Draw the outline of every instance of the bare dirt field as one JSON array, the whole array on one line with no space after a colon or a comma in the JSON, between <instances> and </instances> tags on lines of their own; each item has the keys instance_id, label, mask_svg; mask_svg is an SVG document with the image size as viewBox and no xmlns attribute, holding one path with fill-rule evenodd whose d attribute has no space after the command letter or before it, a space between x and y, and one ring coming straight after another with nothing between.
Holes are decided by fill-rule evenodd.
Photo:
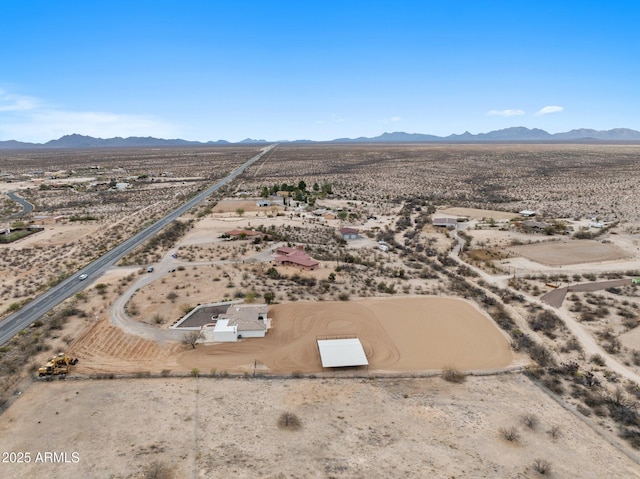
<instances>
[{"instance_id":1,"label":"bare dirt field","mask_svg":"<svg viewBox=\"0 0 640 479\"><path fill-rule=\"evenodd\" d=\"M257 206L257 200L243 200L229 199L218 202L213 208L213 213L236 213L238 209L242 209L243 213L248 212L264 211L271 210L272 207L261 207Z\"/></svg>"},{"instance_id":2,"label":"bare dirt field","mask_svg":"<svg viewBox=\"0 0 640 479\"><path fill-rule=\"evenodd\" d=\"M496 221L507 220L507 221L520 216L516 213L512 212L489 210L473 208L463 208L453 207L451 208L447 208L439 211L440 213L453 216L466 217L474 219L484 219L482 218L492 219Z\"/></svg>"},{"instance_id":3,"label":"bare dirt field","mask_svg":"<svg viewBox=\"0 0 640 479\"><path fill-rule=\"evenodd\" d=\"M518 256L523 256L532 261L547 265L556 266L570 265L584 263L591 263L624 259L631 256L614 244L601 242L590 240L575 240L568 242L553 241L526 245L513 246L508 249Z\"/></svg>"},{"instance_id":4,"label":"bare dirt field","mask_svg":"<svg viewBox=\"0 0 640 479\"><path fill-rule=\"evenodd\" d=\"M96 324L72 346L71 351L82 360L74 370L75 374L92 374L98 372L123 372L150 371L158 374L161 370L190 371L195 367L203 371L252 372L257 365L257 371L266 373L289 374L296 372L315 373L323 371L315 340L320 336L356 336L361 340L369 361L368 372L397 372L438 370L448 366L468 370L503 368L513 363L514 359L505 336L476 306L463 300L451 298L418 298L360 300L347 302L293 303L272 306L269 311L274 325L265 338L249 338L236 343L220 343L212 345L200 345L195 349L160 344L125 334L104 320Z\"/></svg>"},{"instance_id":5,"label":"bare dirt field","mask_svg":"<svg viewBox=\"0 0 640 479\"><path fill-rule=\"evenodd\" d=\"M30 452L31 464L0 463L0 473L4 479L76 477L123 479L150 477L150 471L170 471L173 477L198 477L275 478L296 477L345 479L349 478L500 477L536 478L535 460L548 461L552 477L640 477L638 466L582 421L557 404L521 375L492 377L471 377L463 384L450 384L438 378L358 380L324 379L225 379L195 378L35 383L0 418L0 450ZM279 417L287 411L301 423L299 431L278 428ZM67 463L35 462L38 452L66 453ZM506 442L500 430L514 428L520 439ZM522 419L526 413L538 418L534 428L528 428Z\"/></svg>"},{"instance_id":6,"label":"bare dirt field","mask_svg":"<svg viewBox=\"0 0 640 479\"><path fill-rule=\"evenodd\" d=\"M477 308L462 300L447 298L404 298L400 299L379 299L344 302L300 303L281 304L270 308L269 314L273 319L274 327L264 339L249 339L241 342L199 347L180 356L179 362L186 368L197 366L206 371L213 367L219 370L253 369L255 359L271 372L281 373L302 372L309 373L323 371L315 340L320 336L355 336L360 339L369 361L369 371L412 371L437 370L447 366L465 369L485 369L506 367L513 361L512 354L504 335Z\"/></svg>"}]
</instances>

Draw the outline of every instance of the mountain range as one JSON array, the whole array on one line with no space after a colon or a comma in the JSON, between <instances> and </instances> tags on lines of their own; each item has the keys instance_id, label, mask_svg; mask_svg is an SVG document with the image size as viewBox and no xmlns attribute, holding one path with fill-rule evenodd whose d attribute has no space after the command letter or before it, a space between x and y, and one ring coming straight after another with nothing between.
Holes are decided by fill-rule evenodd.
<instances>
[{"instance_id":1,"label":"mountain range","mask_svg":"<svg viewBox=\"0 0 640 479\"><path fill-rule=\"evenodd\" d=\"M567 132L551 134L541 129L531 129L524 127L513 127L485 133L473 134L467 132L460 134L454 134L444 137L427 134L399 132L385 133L375 137L341 138L330 141L329 143L464 143L489 142L640 142L640 132L632 129L620 128L608 130L576 129ZM76 134L72 134L44 143L31 143L12 140L0 141L0 149L68 148L133 147L213 146L218 145L228 145L233 143L223 140L203 142L178 139L165 139L149 137L132 137L124 138L118 137L106 139L98 138ZM248 138L234 144L250 144L273 143L262 139L252 139ZM315 143L311 140L297 140L289 143Z\"/></svg>"}]
</instances>

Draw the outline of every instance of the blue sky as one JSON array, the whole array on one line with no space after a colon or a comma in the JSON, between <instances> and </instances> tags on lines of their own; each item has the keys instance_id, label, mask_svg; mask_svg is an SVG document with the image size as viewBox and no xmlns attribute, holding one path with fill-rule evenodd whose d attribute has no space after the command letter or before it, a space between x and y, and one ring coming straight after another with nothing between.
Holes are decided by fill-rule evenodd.
<instances>
[{"instance_id":1,"label":"blue sky","mask_svg":"<svg viewBox=\"0 0 640 479\"><path fill-rule=\"evenodd\" d=\"M238 141L248 137L272 140L302 139L325 140L343 137L375 136L389 130L445 135L467 131L478 133L514 126L538 127L553 133L578 128L607 129L625 127L640 130L640 5L635 1L488 1L306 1L102 1L0 0L0 139L42 142L74 132L98 137L133 136Z\"/></svg>"}]
</instances>

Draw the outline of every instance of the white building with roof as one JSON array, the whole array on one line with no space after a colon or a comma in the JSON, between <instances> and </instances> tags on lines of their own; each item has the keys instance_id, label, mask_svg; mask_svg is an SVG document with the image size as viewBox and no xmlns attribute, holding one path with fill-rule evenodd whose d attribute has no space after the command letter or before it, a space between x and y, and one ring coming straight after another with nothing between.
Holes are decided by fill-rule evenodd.
<instances>
[{"instance_id":1,"label":"white building with roof","mask_svg":"<svg viewBox=\"0 0 640 479\"><path fill-rule=\"evenodd\" d=\"M271 322L267 315L268 306L265 304L258 305L248 304L231 304L226 312L219 315L209 323L202 326L202 337L201 342L205 343L216 342L234 342L244 338L257 338L265 336L271 326Z\"/></svg>"}]
</instances>

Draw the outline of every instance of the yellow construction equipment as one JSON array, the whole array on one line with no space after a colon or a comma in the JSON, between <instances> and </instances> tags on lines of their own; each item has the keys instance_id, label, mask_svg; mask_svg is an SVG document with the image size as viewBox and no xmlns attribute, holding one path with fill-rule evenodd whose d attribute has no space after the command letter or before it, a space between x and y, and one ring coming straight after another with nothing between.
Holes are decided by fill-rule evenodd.
<instances>
[{"instance_id":1,"label":"yellow construction equipment","mask_svg":"<svg viewBox=\"0 0 640 479\"><path fill-rule=\"evenodd\" d=\"M73 358L69 356L64 353L59 353L58 355L51 358L46 364L46 365L38 369L39 376L42 377L58 375L66 375L69 371L71 365L77 364L78 360L77 358Z\"/></svg>"}]
</instances>

